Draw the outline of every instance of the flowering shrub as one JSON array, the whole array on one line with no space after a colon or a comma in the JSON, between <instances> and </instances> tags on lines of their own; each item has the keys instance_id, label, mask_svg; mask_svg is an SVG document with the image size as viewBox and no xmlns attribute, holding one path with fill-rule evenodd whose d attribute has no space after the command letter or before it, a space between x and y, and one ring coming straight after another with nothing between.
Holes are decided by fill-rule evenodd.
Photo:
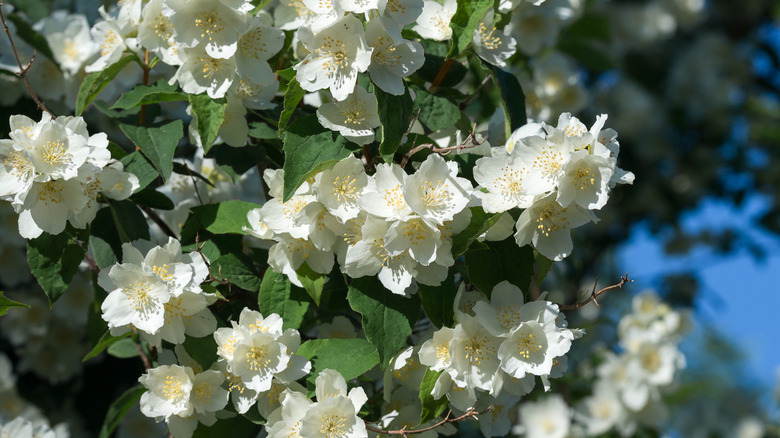
<instances>
[{"instance_id":1,"label":"flowering shrub","mask_svg":"<svg viewBox=\"0 0 780 438\"><path fill-rule=\"evenodd\" d=\"M677 347L687 319L651 294L640 295L618 326L620 352L601 350L575 370L569 355L588 330L568 326L566 313L596 300L609 286L573 304L555 303L540 288L552 265L572 255L577 228L596 222L620 184L633 184L635 174L618 166L620 144L606 114L595 115L590 126L571 114L584 109L586 89L567 56L548 52L564 29L581 18L585 7L576 1L411 0L128 0L99 7L99 19L90 27L86 16L61 12L34 23L8 5L0 6L9 41L0 45L2 79L14 87L3 100L19 99L25 89L40 110L40 122L23 115L10 116L8 138L0 141L1 253L17 259L25 247L30 271L42 293L20 293L33 284L21 267L0 266L2 333L19 352L19 370L30 370L51 382L67 381L88 364L109 356L142 362L144 369L109 407L100 433L107 438L121 422L154 420L138 437L168 432L174 437L363 437L379 435L450 435L474 420L484 436L595 436L612 430L629 437L641 427L664 430L662 394L686 362ZM68 437L66 425L55 426L17 393L11 362L0 356L0 414L0 436ZM571 398L556 380L576 373L592 383L592 391Z\"/></svg>"}]
</instances>

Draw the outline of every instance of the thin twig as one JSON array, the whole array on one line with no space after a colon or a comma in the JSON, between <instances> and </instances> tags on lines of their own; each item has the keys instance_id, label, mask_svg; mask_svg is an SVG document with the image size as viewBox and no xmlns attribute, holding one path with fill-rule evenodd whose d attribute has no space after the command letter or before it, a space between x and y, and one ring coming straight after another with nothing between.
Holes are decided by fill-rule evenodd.
<instances>
[{"instance_id":1,"label":"thin twig","mask_svg":"<svg viewBox=\"0 0 780 438\"><path fill-rule=\"evenodd\" d=\"M444 62L437 73L428 91L431 93L435 93L439 86L446 76L450 69L454 63L455 59L451 58L444 61Z\"/></svg>"},{"instance_id":2,"label":"thin twig","mask_svg":"<svg viewBox=\"0 0 780 438\"><path fill-rule=\"evenodd\" d=\"M462 110L469 106L480 94L481 89L489 82L491 81L491 76L487 75L479 85L475 89L469 96L468 98L459 104L459 108Z\"/></svg>"},{"instance_id":3,"label":"thin twig","mask_svg":"<svg viewBox=\"0 0 780 438\"><path fill-rule=\"evenodd\" d=\"M367 168L370 173L374 173L377 171L376 170L373 163L373 158L370 152L369 146L365 143L362 147L363 155L365 159Z\"/></svg>"},{"instance_id":4,"label":"thin twig","mask_svg":"<svg viewBox=\"0 0 780 438\"><path fill-rule=\"evenodd\" d=\"M146 213L149 218L159 226L164 233L170 237L177 239L177 237L173 230L150 208L145 206L140 206L144 213Z\"/></svg>"},{"instance_id":5,"label":"thin twig","mask_svg":"<svg viewBox=\"0 0 780 438\"><path fill-rule=\"evenodd\" d=\"M141 359L146 370L148 371L151 367L151 363L148 357L143 350L143 349L140 343L134 343Z\"/></svg>"},{"instance_id":6,"label":"thin twig","mask_svg":"<svg viewBox=\"0 0 780 438\"><path fill-rule=\"evenodd\" d=\"M400 166L404 168L412 156L421 150L426 149L430 149L435 153L442 155L446 155L453 151L460 151L482 145L487 139L477 140L475 132L476 130L476 123L472 131L460 144L453 146L442 148L438 147L434 144L426 143L417 146L413 148L403 156Z\"/></svg>"},{"instance_id":7,"label":"thin twig","mask_svg":"<svg viewBox=\"0 0 780 438\"><path fill-rule=\"evenodd\" d=\"M601 295L606 292L613 289L620 288L627 283L635 281L628 278L628 273L621 277L618 283L601 289L596 293L596 287L598 283L597 279L595 283L591 295L587 300L570 305L559 305L559 310L575 310L579 309L583 307L592 301L598 306L599 304L596 299Z\"/></svg>"},{"instance_id":8,"label":"thin twig","mask_svg":"<svg viewBox=\"0 0 780 438\"><path fill-rule=\"evenodd\" d=\"M19 57L16 45L7 23L5 16L3 13L2 8L4 2L0 1L0 20L2 23L3 28L9 39L13 55L20 70L15 74L21 78L31 97L40 110L44 111L54 118L55 116L44 104L33 90L31 85L27 77L27 73L31 67L36 57L36 53L34 50L30 59L26 66L23 66Z\"/></svg>"},{"instance_id":9,"label":"thin twig","mask_svg":"<svg viewBox=\"0 0 780 438\"><path fill-rule=\"evenodd\" d=\"M142 65L143 75L143 85L147 86L149 82L149 74L150 70L149 65L149 51L145 50L143 66ZM145 117L146 113L145 109L145 105L141 105L138 115L138 126L144 126L145 122ZM139 150L138 146L136 150Z\"/></svg>"},{"instance_id":10,"label":"thin twig","mask_svg":"<svg viewBox=\"0 0 780 438\"><path fill-rule=\"evenodd\" d=\"M463 415L454 418L450 418L452 411L448 411L443 420L431 426L419 429L409 430L405 429L405 427L399 430L384 430L372 427L367 423L365 428L378 434L396 435L400 435L404 436L423 433L434 429L448 423L453 423L461 421L465 419L487 413L495 407L491 405L484 410L479 412L473 407Z\"/></svg>"}]
</instances>

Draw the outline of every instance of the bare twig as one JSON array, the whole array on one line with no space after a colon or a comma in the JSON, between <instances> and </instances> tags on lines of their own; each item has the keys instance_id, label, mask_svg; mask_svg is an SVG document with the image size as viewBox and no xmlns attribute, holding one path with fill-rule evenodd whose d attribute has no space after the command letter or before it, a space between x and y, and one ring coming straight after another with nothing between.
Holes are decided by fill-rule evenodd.
<instances>
[{"instance_id":1,"label":"bare twig","mask_svg":"<svg viewBox=\"0 0 780 438\"><path fill-rule=\"evenodd\" d=\"M444 61L444 62L437 73L429 89L429 93L435 93L439 86L446 76L450 69L454 63L455 59L451 58Z\"/></svg>"},{"instance_id":2,"label":"bare twig","mask_svg":"<svg viewBox=\"0 0 780 438\"><path fill-rule=\"evenodd\" d=\"M203 281L207 283L216 282L220 284L228 286L228 290L232 292L232 284L226 279L224 277L221 272L222 266L220 265L218 269L218 273L219 277L214 277L211 272L211 265L208 260L203 253L202 249L205 243L199 243L199 234L196 233L195 240L195 245L196 249L194 251L198 253L201 257L209 272L209 276Z\"/></svg>"},{"instance_id":3,"label":"bare twig","mask_svg":"<svg viewBox=\"0 0 780 438\"><path fill-rule=\"evenodd\" d=\"M491 81L491 76L487 75L479 85L475 89L469 96L466 100L459 104L459 108L462 110L468 107L476 98L480 96L480 93L482 89L487 83Z\"/></svg>"},{"instance_id":4,"label":"bare twig","mask_svg":"<svg viewBox=\"0 0 780 438\"><path fill-rule=\"evenodd\" d=\"M369 146L365 143L362 147L363 154L367 168L370 173L375 173L376 171L373 161L373 157L370 152Z\"/></svg>"},{"instance_id":5,"label":"bare twig","mask_svg":"<svg viewBox=\"0 0 780 438\"><path fill-rule=\"evenodd\" d=\"M145 368L148 371L151 367L152 369L151 363L148 357L145 353L140 343L134 342L135 345L141 359Z\"/></svg>"},{"instance_id":6,"label":"bare twig","mask_svg":"<svg viewBox=\"0 0 780 438\"><path fill-rule=\"evenodd\" d=\"M405 427L399 430L385 430L372 427L367 422L366 427L367 429L376 433L390 435L399 435L404 436L423 433L432 430L445 424L458 422L468 418L475 417L488 412L495 407L491 405L482 411L477 411L473 407L463 415L453 418L449 418L453 411L448 411L443 420L431 426L419 429L407 430Z\"/></svg>"},{"instance_id":7,"label":"bare twig","mask_svg":"<svg viewBox=\"0 0 780 438\"><path fill-rule=\"evenodd\" d=\"M411 157L412 156L421 150L426 149L430 149L435 153L442 155L446 155L453 151L460 151L478 146L484 143L487 139L477 140L476 137L476 123L471 132L460 144L453 146L441 148L433 144L427 143L419 145L413 148L403 156L400 166L405 167Z\"/></svg>"},{"instance_id":8,"label":"bare twig","mask_svg":"<svg viewBox=\"0 0 780 438\"><path fill-rule=\"evenodd\" d=\"M625 275L621 277L618 283L601 289L596 292L596 288L598 283L597 279L595 283L591 295L587 300L570 305L559 305L559 310L575 310L579 309L583 307L592 301L598 306L599 304L596 299L601 295L606 292L613 289L620 288L627 283L635 281L628 278L628 272Z\"/></svg>"},{"instance_id":9,"label":"bare twig","mask_svg":"<svg viewBox=\"0 0 780 438\"><path fill-rule=\"evenodd\" d=\"M13 55L20 70L15 74L21 78L31 97L38 107L41 110L53 117L56 117L44 104L33 90L31 85L27 77L27 74L33 63L36 56L35 50L26 66L23 66L18 54L18 51L14 40L2 10L4 2L0 1L0 20L2 23L3 28L9 39Z\"/></svg>"}]
</instances>

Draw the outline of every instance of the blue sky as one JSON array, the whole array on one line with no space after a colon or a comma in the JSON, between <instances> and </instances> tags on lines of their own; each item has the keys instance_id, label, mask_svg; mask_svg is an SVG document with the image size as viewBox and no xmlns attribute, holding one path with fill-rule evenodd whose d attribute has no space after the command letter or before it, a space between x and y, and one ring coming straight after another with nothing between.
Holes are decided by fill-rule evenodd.
<instances>
[{"instance_id":1,"label":"blue sky","mask_svg":"<svg viewBox=\"0 0 780 438\"><path fill-rule=\"evenodd\" d=\"M776 386L777 370L780 366L780 261L780 239L753 226L752 217L763 208L764 203L757 197L749 200L743 209L736 210L725 204L712 201L706 202L695 211L684 216L683 224L686 229L695 230L703 227L720 228L727 224L737 226L746 232L767 251L768 257L759 264L751 255L744 251L723 257L701 248L684 257L670 257L665 255L661 244L640 225L635 229L633 237L619 252L620 270L628 272L640 289L657 286L661 274L685 271L692 268L697 272L701 285L701 294L695 319L712 325L735 342L746 353L748 373L769 392Z\"/></svg>"}]
</instances>

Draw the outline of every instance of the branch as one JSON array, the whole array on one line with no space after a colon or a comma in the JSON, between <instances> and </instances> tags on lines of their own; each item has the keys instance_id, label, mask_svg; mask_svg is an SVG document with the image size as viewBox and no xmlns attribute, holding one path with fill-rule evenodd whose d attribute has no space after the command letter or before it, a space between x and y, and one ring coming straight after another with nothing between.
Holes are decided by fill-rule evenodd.
<instances>
[{"instance_id":1,"label":"branch","mask_svg":"<svg viewBox=\"0 0 780 438\"><path fill-rule=\"evenodd\" d=\"M598 283L597 279L595 283L591 295L587 300L570 305L559 305L559 310L575 310L579 309L583 307L592 301L598 306L599 304L596 298L608 291L614 289L620 288L627 283L635 281L628 278L628 272L625 275L621 277L618 283L601 289L596 293L596 287Z\"/></svg>"},{"instance_id":2,"label":"branch","mask_svg":"<svg viewBox=\"0 0 780 438\"><path fill-rule=\"evenodd\" d=\"M435 153L442 155L446 155L453 151L460 151L482 145L487 139L477 140L475 132L476 130L476 123L470 133L459 145L441 148L433 144L427 143L419 145L413 148L403 156L400 166L404 168L412 156L421 150L426 149L430 149Z\"/></svg>"},{"instance_id":3,"label":"branch","mask_svg":"<svg viewBox=\"0 0 780 438\"><path fill-rule=\"evenodd\" d=\"M19 68L19 72L15 74L21 78L31 97L38 107L41 110L47 113L54 118L55 116L44 104L33 90L31 85L27 77L27 74L35 59L36 53L34 50L30 59L26 66L23 66L19 57L16 45L7 23L5 16L3 13L2 8L4 2L0 1L0 20L2 23L3 28L9 39L13 55Z\"/></svg>"},{"instance_id":4,"label":"branch","mask_svg":"<svg viewBox=\"0 0 780 438\"><path fill-rule=\"evenodd\" d=\"M140 343L134 342L134 343L145 368L148 371L151 367L152 369L151 363L149 359L143 350L143 349Z\"/></svg>"},{"instance_id":5,"label":"branch","mask_svg":"<svg viewBox=\"0 0 780 438\"><path fill-rule=\"evenodd\" d=\"M150 219L158 225L165 234L176 239L178 239L176 235L170 227L150 208L145 206L141 206L142 211L147 214Z\"/></svg>"},{"instance_id":6,"label":"branch","mask_svg":"<svg viewBox=\"0 0 780 438\"><path fill-rule=\"evenodd\" d=\"M479 412L473 407L463 415L453 418L449 418L453 411L449 410L443 420L431 426L419 429L409 430L405 429L405 427L399 430L384 430L372 427L366 422L366 428L371 431L376 433L390 435L400 435L404 436L423 433L432 430L445 424L458 422L471 417L475 417L479 415L484 414L495 408L492 404L484 410Z\"/></svg>"}]
</instances>

